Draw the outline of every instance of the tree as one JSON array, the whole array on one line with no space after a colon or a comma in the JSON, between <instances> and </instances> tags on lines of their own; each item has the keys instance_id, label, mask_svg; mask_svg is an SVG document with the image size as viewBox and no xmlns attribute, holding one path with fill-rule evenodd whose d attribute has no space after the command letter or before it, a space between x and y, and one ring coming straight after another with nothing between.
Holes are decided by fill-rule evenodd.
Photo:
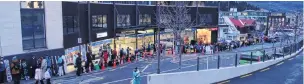
<instances>
[{"instance_id":1,"label":"tree","mask_svg":"<svg viewBox=\"0 0 304 84\"><path fill-rule=\"evenodd\" d=\"M177 53L174 54L177 55L178 55L180 59L179 62L179 68L181 68L181 56L183 40L181 36L181 34L186 28L190 28L192 25L193 21L191 21L191 16L189 13L188 15L189 9L186 7L188 2L179 1L177 2L173 2L171 6L167 6L161 5L163 6L158 5L157 13L156 16L157 24L158 28L163 28L167 29L172 30L174 37L174 46L177 46L177 48L179 52ZM158 44L158 46L160 42L159 41L160 40L158 36Z\"/></svg>"}]
</instances>

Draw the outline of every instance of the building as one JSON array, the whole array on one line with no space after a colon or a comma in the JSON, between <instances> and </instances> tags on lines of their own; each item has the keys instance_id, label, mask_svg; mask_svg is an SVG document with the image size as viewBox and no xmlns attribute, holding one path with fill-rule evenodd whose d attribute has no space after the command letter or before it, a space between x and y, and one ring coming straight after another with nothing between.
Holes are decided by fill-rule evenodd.
<instances>
[{"instance_id":1,"label":"building","mask_svg":"<svg viewBox=\"0 0 304 84\"><path fill-rule=\"evenodd\" d=\"M271 13L267 18L267 22L266 31L265 35L269 36L273 35L276 31L277 30L279 30L283 28L287 28L286 25L286 13Z\"/></svg>"},{"instance_id":2,"label":"building","mask_svg":"<svg viewBox=\"0 0 304 84\"><path fill-rule=\"evenodd\" d=\"M8 1L6 2L0 2L0 10L6 13L1 13L0 25L4 25L0 29L0 39L1 55L8 59L9 59L13 56L17 56L21 58L30 58L33 56L51 56L68 55L67 59L71 64L72 55L76 52L82 52L83 55L87 50L87 44L91 45L93 52L99 50L100 48L105 49L111 48L112 49L117 49L130 47L134 50L139 49L144 45L151 43L155 43L155 37L157 29L155 22L155 11L157 6L152 4L156 2L110 2L106 1L98 2L77 2L73 1L69 2L65 1L61 2L37 1ZM218 20L218 11L217 7L189 6L189 15L196 25L184 33L182 34L191 39L203 41L207 43L212 43L217 42ZM164 28L161 28L162 35L161 39L173 38L170 32L166 32Z\"/></svg>"}]
</instances>

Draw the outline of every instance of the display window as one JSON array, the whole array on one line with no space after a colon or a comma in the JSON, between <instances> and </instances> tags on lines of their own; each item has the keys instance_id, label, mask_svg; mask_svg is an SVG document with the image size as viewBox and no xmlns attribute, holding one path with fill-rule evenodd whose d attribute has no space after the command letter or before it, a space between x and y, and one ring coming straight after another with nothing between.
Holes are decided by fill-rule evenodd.
<instances>
[{"instance_id":1,"label":"display window","mask_svg":"<svg viewBox=\"0 0 304 84\"><path fill-rule=\"evenodd\" d=\"M210 44L211 42L211 31L208 29L197 29L197 42L206 44Z\"/></svg>"}]
</instances>

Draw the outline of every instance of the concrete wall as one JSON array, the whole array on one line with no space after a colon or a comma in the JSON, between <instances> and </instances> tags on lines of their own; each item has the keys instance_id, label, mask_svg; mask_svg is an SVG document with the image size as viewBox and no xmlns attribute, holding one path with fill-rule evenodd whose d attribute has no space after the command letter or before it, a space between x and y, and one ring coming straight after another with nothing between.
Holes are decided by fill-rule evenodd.
<instances>
[{"instance_id":1,"label":"concrete wall","mask_svg":"<svg viewBox=\"0 0 304 84\"><path fill-rule=\"evenodd\" d=\"M9 55L14 54L23 53L22 42L21 22L20 9L20 5L19 1L3 1L1 2L0 3L0 26L0 39L1 43L0 48L1 46L0 55Z\"/></svg>"},{"instance_id":2,"label":"concrete wall","mask_svg":"<svg viewBox=\"0 0 304 84\"><path fill-rule=\"evenodd\" d=\"M54 49L63 48L63 32L62 15L62 2L60 1L46 1L45 4L45 13L46 33L46 38L47 48L50 49Z\"/></svg>"},{"instance_id":3,"label":"concrete wall","mask_svg":"<svg viewBox=\"0 0 304 84\"><path fill-rule=\"evenodd\" d=\"M297 51L297 52L287 56L284 58L279 58L275 60L270 60L268 61L255 63L251 65L243 65L236 67L229 67L225 68L208 70L196 71L180 72L174 73L158 74L154 74L147 76L148 84L208 84L217 82L240 76L245 74L250 73L257 70L262 69L269 66L277 63L285 59L287 59L295 55L301 51Z\"/></svg>"}]
</instances>

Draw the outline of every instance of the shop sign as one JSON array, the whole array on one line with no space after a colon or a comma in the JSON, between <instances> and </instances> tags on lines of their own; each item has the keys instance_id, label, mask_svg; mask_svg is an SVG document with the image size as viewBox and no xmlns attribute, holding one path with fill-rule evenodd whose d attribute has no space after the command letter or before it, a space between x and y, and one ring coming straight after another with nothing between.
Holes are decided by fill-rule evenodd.
<instances>
[{"instance_id":1,"label":"shop sign","mask_svg":"<svg viewBox=\"0 0 304 84\"><path fill-rule=\"evenodd\" d=\"M107 36L107 32L103 32L101 33L97 33L97 38L106 37Z\"/></svg>"},{"instance_id":2,"label":"shop sign","mask_svg":"<svg viewBox=\"0 0 304 84\"><path fill-rule=\"evenodd\" d=\"M211 28L208 30L213 31L215 31L219 29L217 28Z\"/></svg>"},{"instance_id":3,"label":"shop sign","mask_svg":"<svg viewBox=\"0 0 304 84\"><path fill-rule=\"evenodd\" d=\"M78 42L79 44L82 43L82 38L78 38Z\"/></svg>"}]
</instances>

